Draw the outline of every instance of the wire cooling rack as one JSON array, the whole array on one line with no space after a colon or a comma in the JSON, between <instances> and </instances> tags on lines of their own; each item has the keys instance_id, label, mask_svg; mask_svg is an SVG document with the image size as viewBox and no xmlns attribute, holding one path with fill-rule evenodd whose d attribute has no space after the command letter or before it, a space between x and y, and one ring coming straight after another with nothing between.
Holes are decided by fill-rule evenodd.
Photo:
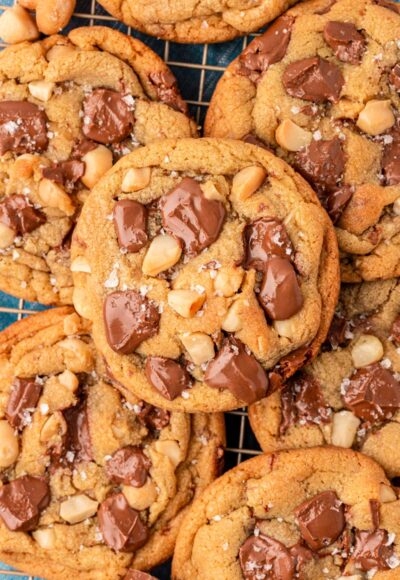
<instances>
[{"instance_id":1,"label":"wire cooling rack","mask_svg":"<svg viewBox=\"0 0 400 580\"><path fill-rule=\"evenodd\" d=\"M119 22L106 13L94 0L78 0L77 9L67 29L83 26L100 25L108 26L135 37L143 41L168 63L178 80L183 96L190 106L191 113L201 128L207 108L215 87L225 68L246 46L251 37L240 38L230 42L212 45L182 45L162 41L137 32ZM260 449L250 428L246 411L240 410L226 414L227 432L227 449L225 463L226 470L256 454L260 453ZM13 322L46 308L36 303L31 303L17 299L0 292L0 330ZM17 578L28 580L27 576L12 570L0 563L0 580L13 580ZM161 580L170 579L169 566L163 565L153 572ZM13 0L1 0L0 12L14 4Z\"/></svg>"}]
</instances>

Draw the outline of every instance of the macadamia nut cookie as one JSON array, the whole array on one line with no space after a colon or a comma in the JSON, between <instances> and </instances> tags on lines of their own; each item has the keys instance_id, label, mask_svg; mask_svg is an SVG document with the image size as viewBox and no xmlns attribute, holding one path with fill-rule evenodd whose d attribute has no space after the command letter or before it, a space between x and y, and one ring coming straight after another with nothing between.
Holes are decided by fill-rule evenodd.
<instances>
[{"instance_id":1,"label":"macadamia nut cookie","mask_svg":"<svg viewBox=\"0 0 400 580\"><path fill-rule=\"evenodd\" d=\"M346 282L372 281L400 276L400 123L399 118L400 64L400 6L387 0L313 0L300 3L277 20L230 65L217 87L207 116L206 131L207 136L256 140L273 150L287 161L307 179L316 191L335 224L341 254L342 280Z\"/></svg>"},{"instance_id":2,"label":"macadamia nut cookie","mask_svg":"<svg viewBox=\"0 0 400 580\"><path fill-rule=\"evenodd\" d=\"M263 149L237 141L191 139L158 143L138 150L125 158L95 188L85 204L73 241L74 303L79 313L93 321L94 338L117 380L146 401L158 406L191 412L229 410L254 402L280 386L281 381L314 356L325 337L337 298L339 279L336 241L331 223L306 182L282 161Z\"/></svg>"},{"instance_id":3,"label":"macadamia nut cookie","mask_svg":"<svg viewBox=\"0 0 400 580\"><path fill-rule=\"evenodd\" d=\"M90 335L90 325L67 306L35 315L14 324L0 334L0 560L34 575L59 580L74 577L84 580L115 580L123 578L130 567L146 570L168 558L172 553L178 528L185 510L195 496L218 475L224 442L223 416L219 415L189 415L161 410L143 402L128 393L126 399L113 385L114 379L95 350Z\"/></svg>"},{"instance_id":4,"label":"macadamia nut cookie","mask_svg":"<svg viewBox=\"0 0 400 580\"><path fill-rule=\"evenodd\" d=\"M400 572L400 504L382 469L370 459L353 451L330 447L282 452L250 459L227 473L215 482L193 503L180 529L174 556L172 579L177 580L209 580L214 577L220 580L293 580L297 578L304 580L365 580L373 577L377 580L397 580Z\"/></svg>"},{"instance_id":5,"label":"macadamia nut cookie","mask_svg":"<svg viewBox=\"0 0 400 580\"><path fill-rule=\"evenodd\" d=\"M69 253L71 233L88 192L117 159L142 144L166 137L179 137L196 135L195 125L186 115L186 107L179 94L174 76L160 58L140 42L111 29L100 27L75 29L68 37L55 36L36 43L24 43L5 49L0 55L0 289L18 297L47 304L71 304L72 293Z\"/></svg>"},{"instance_id":6,"label":"macadamia nut cookie","mask_svg":"<svg viewBox=\"0 0 400 580\"><path fill-rule=\"evenodd\" d=\"M99 0L100 4L115 17L126 24L144 32L162 39L185 43L208 43L225 41L257 30L278 16L297 0L123 0Z\"/></svg>"},{"instance_id":7,"label":"macadamia nut cookie","mask_svg":"<svg viewBox=\"0 0 400 580\"><path fill-rule=\"evenodd\" d=\"M250 416L252 427L263 449L269 452L281 449L329 444L359 450L373 458L382 465L390 477L400 476L400 459L398 451L400 440L400 285L397 279L343 286L338 310L322 353L300 373L294 376L280 392L251 407Z\"/></svg>"}]
</instances>

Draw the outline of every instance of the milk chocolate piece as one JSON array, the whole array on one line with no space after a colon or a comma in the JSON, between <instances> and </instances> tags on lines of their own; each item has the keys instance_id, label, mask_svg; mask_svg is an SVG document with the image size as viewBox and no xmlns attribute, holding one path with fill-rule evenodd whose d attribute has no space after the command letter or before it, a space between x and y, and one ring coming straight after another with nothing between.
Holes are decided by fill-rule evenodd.
<instances>
[{"instance_id":1,"label":"milk chocolate piece","mask_svg":"<svg viewBox=\"0 0 400 580\"><path fill-rule=\"evenodd\" d=\"M90 95L85 98L83 105L83 110L84 114L82 131L86 137L94 141L107 145L120 142L127 138L132 131L134 119L133 113L127 97L116 91L105 89L95 89Z\"/></svg>"},{"instance_id":2,"label":"milk chocolate piece","mask_svg":"<svg viewBox=\"0 0 400 580\"><path fill-rule=\"evenodd\" d=\"M392 139L392 141L384 146L382 158L382 169L385 179L385 185L396 185L400 183L400 132L396 130L390 133L389 135Z\"/></svg>"},{"instance_id":3,"label":"milk chocolate piece","mask_svg":"<svg viewBox=\"0 0 400 580\"><path fill-rule=\"evenodd\" d=\"M186 103L180 95L176 78L170 70L149 73L149 80L156 87L157 96L159 100L172 108L185 114L188 114L188 108Z\"/></svg>"},{"instance_id":4,"label":"milk chocolate piece","mask_svg":"<svg viewBox=\"0 0 400 580\"><path fill-rule=\"evenodd\" d=\"M344 345L349 341L346 337L346 332L349 328L349 324L347 320L342 316L335 314L330 327L326 341L326 342L334 351L340 346Z\"/></svg>"},{"instance_id":5,"label":"milk chocolate piece","mask_svg":"<svg viewBox=\"0 0 400 580\"><path fill-rule=\"evenodd\" d=\"M41 513L50 504L50 489L47 480L43 477L34 477L29 475L25 475L6 484L0 488L0 517L8 529L12 531L20 531L27 532L33 530L37 527Z\"/></svg>"},{"instance_id":6,"label":"milk chocolate piece","mask_svg":"<svg viewBox=\"0 0 400 580\"><path fill-rule=\"evenodd\" d=\"M36 105L27 101L4 101L0 103L0 155L4 155L7 151L12 151L18 154L33 153L43 152L48 147L47 124L47 115Z\"/></svg>"},{"instance_id":7,"label":"milk chocolate piece","mask_svg":"<svg viewBox=\"0 0 400 580\"><path fill-rule=\"evenodd\" d=\"M147 210L145 206L136 201L127 199L116 202L113 212L113 217L115 229L117 234L119 247L128 250L128 252L137 252L146 245L148 238L146 229L147 227Z\"/></svg>"},{"instance_id":8,"label":"milk chocolate piece","mask_svg":"<svg viewBox=\"0 0 400 580\"><path fill-rule=\"evenodd\" d=\"M355 568L366 572L370 570L386 570L390 569L389 561L394 554L394 545L389 545L389 537L387 531L382 529L371 531L356 531L355 539L356 541L355 548L350 561L355 564Z\"/></svg>"},{"instance_id":9,"label":"milk chocolate piece","mask_svg":"<svg viewBox=\"0 0 400 580\"><path fill-rule=\"evenodd\" d=\"M400 314L395 320L392 325L391 332L391 336L396 344L396 345L400 345Z\"/></svg>"},{"instance_id":10,"label":"milk chocolate piece","mask_svg":"<svg viewBox=\"0 0 400 580\"><path fill-rule=\"evenodd\" d=\"M160 205L163 225L167 232L182 241L187 256L195 256L215 242L218 238L225 219L226 211L223 203L217 200L207 199L203 193L198 182L191 178L186 177L173 189L160 199Z\"/></svg>"},{"instance_id":11,"label":"milk chocolate piece","mask_svg":"<svg viewBox=\"0 0 400 580\"><path fill-rule=\"evenodd\" d=\"M50 167L44 168L42 172L44 177L57 183L63 186L71 187L85 174L85 165L83 162L76 160L70 160L57 163Z\"/></svg>"},{"instance_id":12,"label":"milk chocolate piece","mask_svg":"<svg viewBox=\"0 0 400 580\"><path fill-rule=\"evenodd\" d=\"M122 483L129 486L136 487L142 487L146 482L151 464L150 460L143 452L141 448L130 445L116 451L106 465L106 473L110 480L116 483Z\"/></svg>"},{"instance_id":13,"label":"milk chocolate piece","mask_svg":"<svg viewBox=\"0 0 400 580\"><path fill-rule=\"evenodd\" d=\"M291 425L298 424L317 424L317 425L329 423L330 419L330 410L325 401L319 382L310 375L303 373L288 382L281 391L281 408L282 418L280 428L280 433L284 434Z\"/></svg>"},{"instance_id":14,"label":"milk chocolate piece","mask_svg":"<svg viewBox=\"0 0 400 580\"><path fill-rule=\"evenodd\" d=\"M116 551L129 552L134 552L146 543L148 536L148 529L142 521L138 512L130 507L124 495L120 493L111 496L102 502L98 511L98 517L99 527L105 542L110 548Z\"/></svg>"},{"instance_id":15,"label":"milk chocolate piece","mask_svg":"<svg viewBox=\"0 0 400 580\"><path fill-rule=\"evenodd\" d=\"M290 259L294 251L293 246L283 223L279 220L275 218L264 217L256 220L247 225L244 230L244 236L245 250L246 254L244 264L244 268L253 268L259 271L266 271L270 258L275 257Z\"/></svg>"},{"instance_id":16,"label":"milk chocolate piece","mask_svg":"<svg viewBox=\"0 0 400 580\"><path fill-rule=\"evenodd\" d=\"M44 214L30 205L28 200L25 196L18 194L14 194L4 198L4 199L0 204L0 222L16 232L16 235L23 235L32 232L46 222L46 218Z\"/></svg>"},{"instance_id":17,"label":"milk chocolate piece","mask_svg":"<svg viewBox=\"0 0 400 580\"><path fill-rule=\"evenodd\" d=\"M145 372L148 380L160 393L163 397L171 401L182 394L184 390L191 387L192 382L190 376L182 365L171 359L163 357L149 356L146 361Z\"/></svg>"},{"instance_id":18,"label":"milk chocolate piece","mask_svg":"<svg viewBox=\"0 0 400 580\"><path fill-rule=\"evenodd\" d=\"M310 57L292 63L287 66L283 74L282 81L287 93L291 96L317 103L322 103L327 101L336 102L339 100L341 91L344 84L344 79L340 69L337 65L319 57Z\"/></svg>"},{"instance_id":19,"label":"milk chocolate piece","mask_svg":"<svg viewBox=\"0 0 400 580\"><path fill-rule=\"evenodd\" d=\"M295 509L295 515L297 519L301 535L303 539L312 550L317 551L332 544L341 534L345 527L344 505L339 499L334 491L329 490L320 493L303 503Z\"/></svg>"},{"instance_id":20,"label":"milk chocolate piece","mask_svg":"<svg viewBox=\"0 0 400 580\"><path fill-rule=\"evenodd\" d=\"M392 69L389 75L389 80L390 82L397 91L400 91L400 64L396 64Z\"/></svg>"},{"instance_id":21,"label":"milk chocolate piece","mask_svg":"<svg viewBox=\"0 0 400 580\"><path fill-rule=\"evenodd\" d=\"M331 21L325 25L324 32L324 38L327 43L332 49L335 55L340 61L353 64L359 64L361 61L366 48L366 43L364 35L358 31L355 25L349 22Z\"/></svg>"},{"instance_id":22,"label":"milk chocolate piece","mask_svg":"<svg viewBox=\"0 0 400 580\"><path fill-rule=\"evenodd\" d=\"M341 141L337 136L331 140L312 141L310 145L303 150L297 153L295 159L296 167L301 174L307 179L317 192L332 192L337 190L344 174L345 166L345 159Z\"/></svg>"},{"instance_id":23,"label":"milk chocolate piece","mask_svg":"<svg viewBox=\"0 0 400 580\"><path fill-rule=\"evenodd\" d=\"M326 209L333 223L336 224L339 220L343 212L351 198L353 194L353 186L345 185L340 188L334 191L328 195L325 203Z\"/></svg>"},{"instance_id":24,"label":"milk chocolate piece","mask_svg":"<svg viewBox=\"0 0 400 580\"><path fill-rule=\"evenodd\" d=\"M271 148L263 141L254 135L250 133L243 137L242 136L242 140L246 143L260 147L268 151L271 151Z\"/></svg>"},{"instance_id":25,"label":"milk chocolate piece","mask_svg":"<svg viewBox=\"0 0 400 580\"><path fill-rule=\"evenodd\" d=\"M170 414L167 410L156 407L142 401L139 404L140 410L136 412L139 422L143 425L149 429L160 430L167 426L170 421Z\"/></svg>"},{"instance_id":26,"label":"milk chocolate piece","mask_svg":"<svg viewBox=\"0 0 400 580\"><path fill-rule=\"evenodd\" d=\"M290 318L300 311L304 302L300 286L293 266L289 259L273 258L268 261L266 268L259 295L259 301L269 317L273 320L285 320Z\"/></svg>"},{"instance_id":27,"label":"milk chocolate piece","mask_svg":"<svg viewBox=\"0 0 400 580\"><path fill-rule=\"evenodd\" d=\"M292 557L288 549L280 541L260 533L258 536L253 535L248 538L240 548L239 553L240 564L243 575L246 580L257 580L260 578L269 578L278 580L293 580L295 569Z\"/></svg>"},{"instance_id":28,"label":"milk chocolate piece","mask_svg":"<svg viewBox=\"0 0 400 580\"><path fill-rule=\"evenodd\" d=\"M91 461L93 458L93 454L90 435L90 430L87 407L86 401L64 411L63 415L67 425L67 433L64 446L62 452L62 459L70 463L76 463L86 461Z\"/></svg>"},{"instance_id":29,"label":"milk chocolate piece","mask_svg":"<svg viewBox=\"0 0 400 580\"><path fill-rule=\"evenodd\" d=\"M35 410L41 394L42 389L42 385L36 382L34 378L25 379L21 378L16 378L12 385L7 407L6 412L6 416L9 423L12 427L20 429L30 422L30 414Z\"/></svg>"}]
</instances>

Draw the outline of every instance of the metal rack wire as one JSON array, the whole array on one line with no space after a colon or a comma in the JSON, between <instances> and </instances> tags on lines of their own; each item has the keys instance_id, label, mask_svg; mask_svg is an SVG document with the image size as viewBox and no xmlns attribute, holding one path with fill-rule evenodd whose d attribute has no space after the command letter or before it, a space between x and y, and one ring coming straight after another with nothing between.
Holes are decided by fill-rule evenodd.
<instances>
[{"instance_id":1,"label":"metal rack wire","mask_svg":"<svg viewBox=\"0 0 400 580\"><path fill-rule=\"evenodd\" d=\"M67 29L83 26L99 25L110 26L142 40L167 62L177 77L183 96L190 106L191 112L200 127L203 123L207 107L216 85L226 66L245 48L249 39L245 37L227 43L212 45L181 45L163 41L140 34L111 17L93 0L78 0L77 9ZM227 434L227 450L224 468L229 469L251 456L261 453L250 427L246 410L239 410L226 414ZM0 330L13 322L45 308L39 305L14 298L0 292ZM27 580L28 577L18 572L9 570L0 563L0 580L12 580L18 577ZM158 577L166 580L170 577L168 566L162 566L155 573ZM0 12L13 4L15 0L3 0L0 6Z\"/></svg>"}]
</instances>

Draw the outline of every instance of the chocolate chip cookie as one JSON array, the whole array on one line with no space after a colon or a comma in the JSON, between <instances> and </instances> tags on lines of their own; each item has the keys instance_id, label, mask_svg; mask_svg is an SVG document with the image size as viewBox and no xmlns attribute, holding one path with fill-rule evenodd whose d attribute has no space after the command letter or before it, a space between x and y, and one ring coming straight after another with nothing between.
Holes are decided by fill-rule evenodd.
<instances>
[{"instance_id":1,"label":"chocolate chip cookie","mask_svg":"<svg viewBox=\"0 0 400 580\"><path fill-rule=\"evenodd\" d=\"M278 16L297 0L164 0L99 0L100 4L115 17L126 24L144 32L162 39L185 43L208 43L225 41L257 30Z\"/></svg>"},{"instance_id":2,"label":"chocolate chip cookie","mask_svg":"<svg viewBox=\"0 0 400 580\"><path fill-rule=\"evenodd\" d=\"M390 477L400 476L400 459L397 451L400 441L400 284L397 279L343 286L340 304L322 353L300 373L291 379L281 392L251 407L250 412L251 425L264 451L329 444L356 449L372 457L382 465Z\"/></svg>"},{"instance_id":3,"label":"chocolate chip cookie","mask_svg":"<svg viewBox=\"0 0 400 580\"><path fill-rule=\"evenodd\" d=\"M115 379L93 347L89 325L68 306L35 315L14 324L0 334L0 560L34 575L59 580L74 577L84 580L116 580L124 577L131 567L146 570L168 558L172 553L179 525L187 507L195 496L218 475L223 452L224 438L223 416L219 415L190 415L162 410L147 404L128 393L124 396L114 388ZM125 578L143 578L130 572Z\"/></svg>"},{"instance_id":4,"label":"chocolate chip cookie","mask_svg":"<svg viewBox=\"0 0 400 580\"><path fill-rule=\"evenodd\" d=\"M305 450L295 450L262 456L246 461L213 483L193 505L185 518L179 533L173 563L173 580L207 580L216 577L220 580L294 579L319 580L324 578L361 580L365 578L392 579L399 578L400 567L400 504L382 469L370 459L354 451L331 448L316 448ZM213 576L213 570L218 570L218 576Z\"/></svg>"},{"instance_id":5,"label":"chocolate chip cookie","mask_svg":"<svg viewBox=\"0 0 400 580\"><path fill-rule=\"evenodd\" d=\"M207 117L206 134L210 136L257 140L272 149L300 172L315 189L335 224L341 252L342 278L345 282L371 281L400 275L400 125L398 121L400 81L400 13L400 6L387 0L314 0L300 3L281 17L260 37L254 40L238 59L230 65L215 92Z\"/></svg>"},{"instance_id":6,"label":"chocolate chip cookie","mask_svg":"<svg viewBox=\"0 0 400 580\"><path fill-rule=\"evenodd\" d=\"M79 313L93 321L95 341L118 381L147 401L161 407L192 412L229 410L254 402L280 386L281 381L315 355L326 334L337 297L339 276L336 242L332 225L308 184L286 164L263 149L237 141L191 139L158 143L139 149L119 162L92 192L85 205L73 240L74 303Z\"/></svg>"},{"instance_id":7,"label":"chocolate chip cookie","mask_svg":"<svg viewBox=\"0 0 400 580\"><path fill-rule=\"evenodd\" d=\"M160 58L140 42L109 28L89 27L72 31L68 37L54 36L39 42L22 44L7 48L0 57L0 289L18 297L47 304L70 304L72 293L69 253L72 230L88 192L117 159L138 146L165 137L179 137L196 135L195 125L186 115L186 106L179 94L174 76Z\"/></svg>"}]
</instances>

